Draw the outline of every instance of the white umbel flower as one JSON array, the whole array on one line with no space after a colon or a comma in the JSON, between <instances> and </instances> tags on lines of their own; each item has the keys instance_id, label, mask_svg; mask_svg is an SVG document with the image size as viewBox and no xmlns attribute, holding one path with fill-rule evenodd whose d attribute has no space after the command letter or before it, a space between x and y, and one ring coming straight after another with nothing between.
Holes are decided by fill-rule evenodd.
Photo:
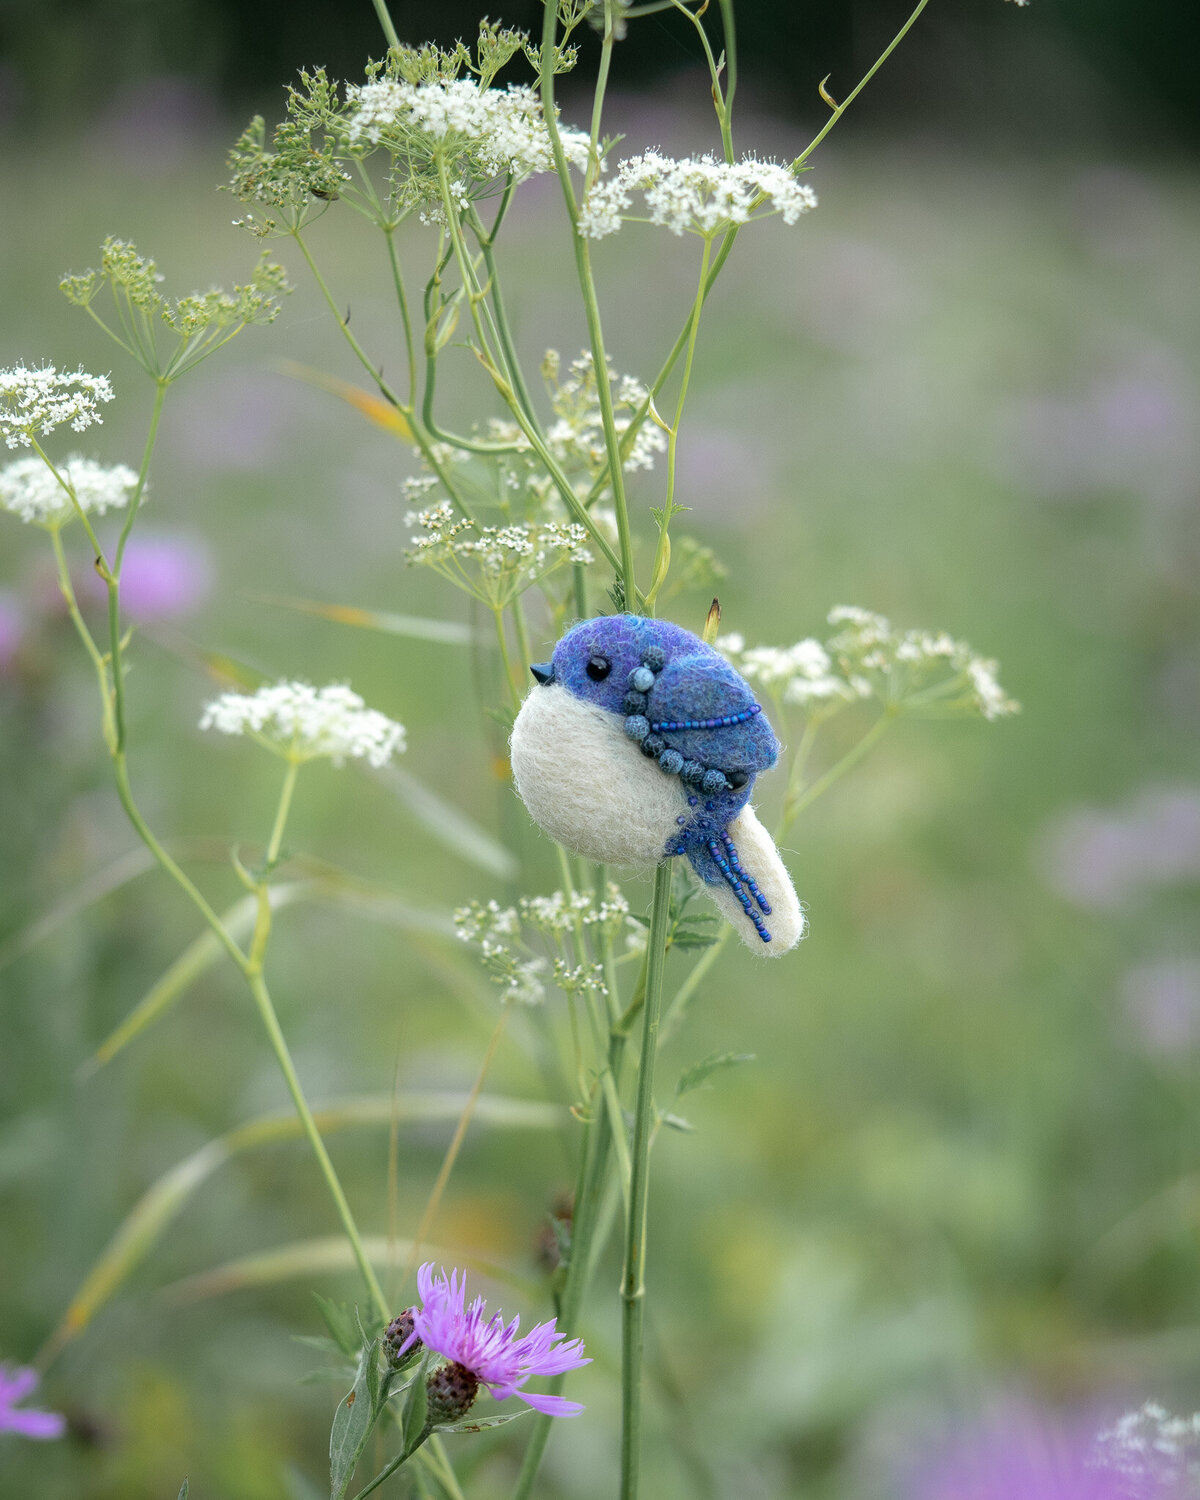
<instances>
[{"instance_id":1,"label":"white umbel flower","mask_svg":"<svg viewBox=\"0 0 1200 1500\"><path fill-rule=\"evenodd\" d=\"M52 366L33 369L21 365L0 371L0 432L9 448L31 447L31 434L47 434L64 423L79 433L102 419L98 410L99 403L112 401L114 393L107 377L91 375L78 368L75 372L61 372Z\"/></svg>"},{"instance_id":2,"label":"white umbel flower","mask_svg":"<svg viewBox=\"0 0 1200 1500\"><path fill-rule=\"evenodd\" d=\"M68 495L50 468L37 456L14 460L0 472L0 506L28 522L56 528L70 520L76 513ZM98 515L127 505L137 485L137 474L125 465L106 466L78 455L72 455L58 465L58 470L71 486L81 509L86 513Z\"/></svg>"},{"instance_id":3,"label":"white umbel flower","mask_svg":"<svg viewBox=\"0 0 1200 1500\"><path fill-rule=\"evenodd\" d=\"M348 141L353 147L380 146L414 152L439 150L448 156L470 158L474 177L511 175L518 180L554 169L554 158L539 96L528 85L510 85L505 89L483 88L473 79L438 80L417 84L385 79L348 87ZM560 135L567 159L578 167L587 165L589 136L561 126Z\"/></svg>"},{"instance_id":4,"label":"white umbel flower","mask_svg":"<svg viewBox=\"0 0 1200 1500\"><path fill-rule=\"evenodd\" d=\"M248 734L287 759L299 762L328 756L337 767L348 758L365 759L374 767L381 767L405 748L405 727L364 705L364 700L346 685L334 684L319 688L295 680L263 687L253 694L224 693L207 705L199 726L228 734Z\"/></svg>"},{"instance_id":5,"label":"white umbel flower","mask_svg":"<svg viewBox=\"0 0 1200 1500\"><path fill-rule=\"evenodd\" d=\"M698 158L674 159L652 150L621 162L612 178L597 184L582 207L578 233L587 238L601 238L616 232L625 217L642 217L625 211L634 208L635 194L642 195L648 220L680 236L687 231L709 235L777 212L789 226L818 203L814 191L798 181L788 165L748 157L737 163L720 162L708 153Z\"/></svg>"},{"instance_id":6,"label":"white umbel flower","mask_svg":"<svg viewBox=\"0 0 1200 1500\"><path fill-rule=\"evenodd\" d=\"M728 657L744 677L777 693L786 702L804 705L814 701L834 699L850 700L860 695L852 685L834 673L830 656L821 643L812 638L806 638L788 647L760 646L747 648L741 634L732 634L717 639L715 647Z\"/></svg>"}]
</instances>

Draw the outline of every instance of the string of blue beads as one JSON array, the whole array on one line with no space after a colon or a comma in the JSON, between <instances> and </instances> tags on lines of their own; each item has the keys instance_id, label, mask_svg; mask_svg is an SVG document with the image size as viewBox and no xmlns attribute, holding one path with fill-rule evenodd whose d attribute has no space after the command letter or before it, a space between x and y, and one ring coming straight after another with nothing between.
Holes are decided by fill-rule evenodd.
<instances>
[{"instance_id":1,"label":"string of blue beads","mask_svg":"<svg viewBox=\"0 0 1200 1500\"><path fill-rule=\"evenodd\" d=\"M742 886L742 882L749 878L736 872L721 852L720 847L715 840L710 840L708 844L709 851L725 879L742 906L745 913L764 942L770 942L772 937ZM732 849L727 838L723 841L732 854ZM736 853L733 857L736 865Z\"/></svg>"},{"instance_id":2,"label":"string of blue beads","mask_svg":"<svg viewBox=\"0 0 1200 1500\"><path fill-rule=\"evenodd\" d=\"M654 732L710 729L720 727L729 727L745 722L763 711L761 706L755 703L751 708L738 714L698 721L676 721L653 723L648 727Z\"/></svg>"},{"instance_id":3,"label":"string of blue beads","mask_svg":"<svg viewBox=\"0 0 1200 1500\"><path fill-rule=\"evenodd\" d=\"M754 880L741 866L734 843L727 833L722 833L722 840L727 851L730 864L735 872L748 888L761 909L766 914L770 914L772 909Z\"/></svg>"}]
</instances>

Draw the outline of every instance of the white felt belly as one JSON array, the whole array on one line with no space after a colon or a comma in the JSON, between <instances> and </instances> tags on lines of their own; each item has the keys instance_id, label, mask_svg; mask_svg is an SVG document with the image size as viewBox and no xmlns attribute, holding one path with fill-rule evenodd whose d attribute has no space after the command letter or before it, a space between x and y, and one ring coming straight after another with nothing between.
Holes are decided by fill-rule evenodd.
<instances>
[{"instance_id":1,"label":"white felt belly","mask_svg":"<svg viewBox=\"0 0 1200 1500\"><path fill-rule=\"evenodd\" d=\"M511 763L518 792L535 822L561 844L591 860L629 867L646 867L662 860L668 838L678 833L678 817L687 812L686 794L677 778L663 774L654 760L644 757L625 733L622 717L577 697L560 684L533 687L516 718L511 739Z\"/></svg>"},{"instance_id":2,"label":"white felt belly","mask_svg":"<svg viewBox=\"0 0 1200 1500\"><path fill-rule=\"evenodd\" d=\"M728 885L704 884L703 888L746 945L761 956L779 956L796 945L805 933L805 917L791 880L772 838L748 804L728 825L728 833L736 846L742 868L752 875L772 911L762 919L773 940L765 943Z\"/></svg>"}]
</instances>

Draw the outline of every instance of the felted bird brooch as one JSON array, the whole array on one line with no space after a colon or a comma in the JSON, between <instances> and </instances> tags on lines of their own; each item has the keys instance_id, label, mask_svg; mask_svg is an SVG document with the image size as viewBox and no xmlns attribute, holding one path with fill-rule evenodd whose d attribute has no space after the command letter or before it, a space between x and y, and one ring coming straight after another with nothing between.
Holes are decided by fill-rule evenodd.
<instances>
[{"instance_id":1,"label":"felted bird brooch","mask_svg":"<svg viewBox=\"0 0 1200 1500\"><path fill-rule=\"evenodd\" d=\"M775 764L780 746L749 685L719 653L691 632L668 622L628 614L581 621L561 637L549 663L532 666L536 682L516 717L511 740L511 763L518 792L537 825L563 845L591 860L629 867L654 865L670 857L686 856L715 904L747 944L765 955L786 952L804 935L805 919L788 873L770 836L748 803L757 774Z\"/></svg>"}]
</instances>

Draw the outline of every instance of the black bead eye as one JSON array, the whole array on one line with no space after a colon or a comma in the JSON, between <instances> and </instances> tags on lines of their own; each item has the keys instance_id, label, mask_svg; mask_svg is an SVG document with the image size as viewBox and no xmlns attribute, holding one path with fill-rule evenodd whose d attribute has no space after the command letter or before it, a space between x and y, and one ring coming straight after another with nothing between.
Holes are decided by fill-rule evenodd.
<instances>
[{"instance_id":1,"label":"black bead eye","mask_svg":"<svg viewBox=\"0 0 1200 1500\"><path fill-rule=\"evenodd\" d=\"M598 682L603 681L611 672L611 663L609 659L600 655L590 657L586 667L586 673L591 680Z\"/></svg>"}]
</instances>

